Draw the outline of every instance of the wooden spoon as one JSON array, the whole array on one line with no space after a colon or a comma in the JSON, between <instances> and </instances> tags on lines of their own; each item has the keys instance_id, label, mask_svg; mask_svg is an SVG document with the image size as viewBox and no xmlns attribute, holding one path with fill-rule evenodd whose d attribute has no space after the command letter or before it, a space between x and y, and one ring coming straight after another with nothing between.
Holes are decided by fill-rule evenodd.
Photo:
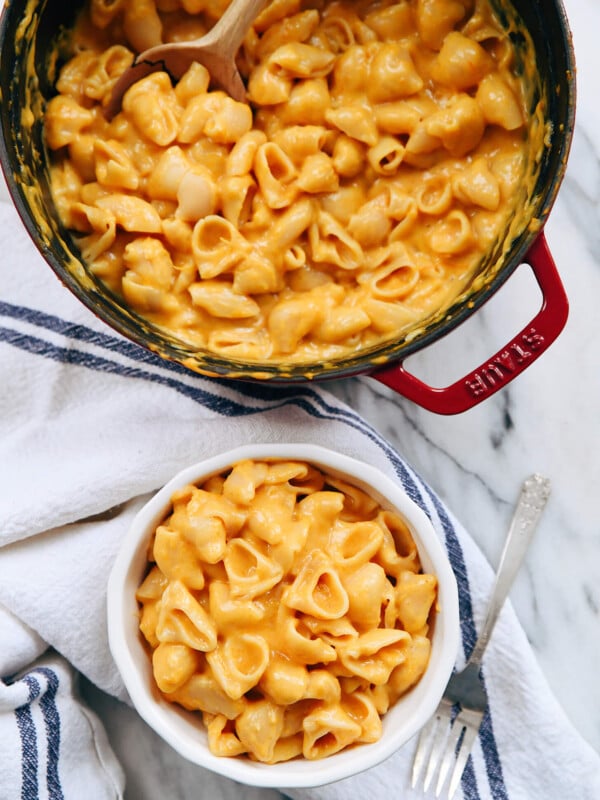
<instances>
[{"instance_id":1,"label":"wooden spoon","mask_svg":"<svg viewBox=\"0 0 600 800\"><path fill-rule=\"evenodd\" d=\"M119 78L115 84L104 112L107 119L111 119L119 112L124 94L131 85L153 72L165 70L176 80L182 77L193 61L205 66L209 72L213 83L219 86L233 98L241 102L246 102L246 90L235 62L235 56L250 27L268 0L232 0L231 4L209 32L197 40L168 43L155 46L144 51L137 56L132 64Z\"/></svg>"}]
</instances>

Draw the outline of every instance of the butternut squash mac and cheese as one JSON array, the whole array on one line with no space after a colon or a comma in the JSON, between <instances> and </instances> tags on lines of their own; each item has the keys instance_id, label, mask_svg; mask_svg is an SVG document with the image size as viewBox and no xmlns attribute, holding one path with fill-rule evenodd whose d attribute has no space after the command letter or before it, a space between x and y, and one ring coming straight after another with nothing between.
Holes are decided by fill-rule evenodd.
<instances>
[{"instance_id":1,"label":"butternut squash mac and cheese","mask_svg":"<svg viewBox=\"0 0 600 800\"><path fill-rule=\"evenodd\" d=\"M74 234L91 271L133 310L191 347L250 363L316 363L355 353L396 337L450 303L468 283L513 216L530 157L527 132L528 98L512 39L487 0L274 0L259 16L240 51L239 66L248 88L248 103L241 103L210 87L208 70L195 63L174 86L166 72L153 73L129 88L120 113L109 123L102 112L115 82L137 52L162 42L196 38L212 27L228 0L90 0L70 37L72 55L63 66L45 116L46 142L52 154L52 188L61 220Z\"/></svg>"},{"instance_id":2,"label":"butternut squash mac and cheese","mask_svg":"<svg viewBox=\"0 0 600 800\"><path fill-rule=\"evenodd\" d=\"M203 715L210 751L221 756L245 755L270 764L300 756L313 760L330 755L350 745L377 741L382 733L381 715L420 679L431 655L429 633L437 598L437 578L423 573L413 537L400 515L385 509L363 491L304 462L245 460L198 486L189 485L173 493L171 514L157 527L149 549L150 567L136 594L141 607L140 628L152 652L153 675L164 698Z\"/></svg>"}]
</instances>

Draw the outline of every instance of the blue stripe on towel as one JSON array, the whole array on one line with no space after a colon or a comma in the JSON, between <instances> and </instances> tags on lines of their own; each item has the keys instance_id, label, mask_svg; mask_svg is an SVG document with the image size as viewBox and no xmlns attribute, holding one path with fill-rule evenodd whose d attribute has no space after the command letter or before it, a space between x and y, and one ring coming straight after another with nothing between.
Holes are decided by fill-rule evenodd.
<instances>
[{"instance_id":1,"label":"blue stripe on towel","mask_svg":"<svg viewBox=\"0 0 600 800\"><path fill-rule=\"evenodd\" d=\"M190 371L175 362L166 362L160 357L131 341L97 331L87 327L38 310L23 306L18 306L0 301L0 315L22 320L38 327L45 328L70 339L95 345L148 364L165 367L186 375Z\"/></svg>"},{"instance_id":2,"label":"blue stripe on towel","mask_svg":"<svg viewBox=\"0 0 600 800\"><path fill-rule=\"evenodd\" d=\"M454 528L443 506L435 494L428 491L434 505L446 538L446 546L455 574L458 586L460 620L464 653L466 657L470 654L476 641L476 629L474 623L470 589L464 556Z\"/></svg>"},{"instance_id":3,"label":"blue stripe on towel","mask_svg":"<svg viewBox=\"0 0 600 800\"><path fill-rule=\"evenodd\" d=\"M461 780L461 786L463 793L464 800L480 800L475 772L473 766L473 761L471 756L469 756Z\"/></svg>"},{"instance_id":4,"label":"blue stripe on towel","mask_svg":"<svg viewBox=\"0 0 600 800\"><path fill-rule=\"evenodd\" d=\"M39 327L45 328L70 339L94 345L119 354L138 362L176 373L190 380L196 379L206 381L207 378L191 371L177 363L163 358L132 342L94 330L85 326L69 322L59 317L23 306L17 306L0 301L0 314L11 318L18 319ZM296 397L303 397L317 404L327 412L337 416L347 413L330 404L315 391L302 385L284 386L271 383L256 383L236 381L235 391L249 398L266 402ZM232 381L225 379L211 378L209 382L228 388L232 388ZM203 403L216 410L213 405Z\"/></svg>"},{"instance_id":5,"label":"blue stripe on towel","mask_svg":"<svg viewBox=\"0 0 600 800\"><path fill-rule=\"evenodd\" d=\"M61 363L68 363L124 377L142 379L168 386L183 395L225 416L236 416L251 415L266 410L264 406L243 404L182 381L136 367L128 367L106 358L70 348L60 347L42 339L6 328L0 328L0 340L33 354L43 356ZM270 384L264 388L240 381L234 388L236 394L272 403L269 407L273 409L288 405L295 405L314 417L326 420L338 420L362 433L380 447L392 463L409 496L419 504L421 497L415 483L409 476L403 463L394 454L393 448L367 423L360 416L327 404L316 391L302 387L283 387ZM128 356L150 363L145 356L149 356L155 366L178 367L177 372L184 369L146 353L142 348L135 346ZM233 388L230 382L214 380L214 384ZM42 314L53 323L51 329L55 330L54 319ZM189 378L190 372L186 369L182 374ZM6 304L0 305L0 311L5 310ZM24 315L17 315L22 319L30 319ZM207 378L202 378L203 382L208 382Z\"/></svg>"},{"instance_id":6,"label":"blue stripe on towel","mask_svg":"<svg viewBox=\"0 0 600 800\"><path fill-rule=\"evenodd\" d=\"M173 373L173 377L134 366L125 366L107 358L55 345L42 339L0 327L0 340L26 351L63 363L71 363L102 372L146 380L167 386L223 416L244 416L293 404L313 417L325 420L337 420L359 431L380 447L390 461L409 496L423 507L423 497L416 481L394 450L368 423L355 413L331 405L310 387L236 382L235 387L227 380L204 378L173 362L167 361L135 344L33 309L0 302L0 314L25 321L38 327L45 328L73 340L94 345L127 357L135 362ZM470 653L476 640L476 636L468 578L462 550L453 526L438 498L424 485L433 504L445 534L447 550L459 585L459 605L463 646L466 656ZM490 715L486 713L480 732L480 736L489 783L494 800L508 799ZM230 388L236 395L256 401L251 406L209 391L197 385L177 379L176 375L183 377ZM462 780L463 793L466 800L479 800L474 769L470 758ZM258 405L257 400L267 405Z\"/></svg>"},{"instance_id":7,"label":"blue stripe on towel","mask_svg":"<svg viewBox=\"0 0 600 800\"><path fill-rule=\"evenodd\" d=\"M167 386L206 407L225 416L247 416L267 410L265 406L247 405L208 391L199 386L195 386L161 374L148 371L135 366L125 366L106 358L66 347L57 346L45 340L18 332L11 329L0 327L0 340L32 354L42 356L61 363L68 363L106 373L114 374L124 377L141 379ZM357 417L353 419L336 409L328 414L313 407L310 400L289 388L272 387L269 408L275 409L292 403L314 417L331 420L346 417L343 421L358 429L375 441L378 441L376 434ZM236 394L242 394L236 386Z\"/></svg>"},{"instance_id":8,"label":"blue stripe on towel","mask_svg":"<svg viewBox=\"0 0 600 800\"><path fill-rule=\"evenodd\" d=\"M235 388L231 380L215 378L209 379L184 367L177 363L163 358L130 341L74 323L44 312L24 306L18 306L0 301L0 315L24 321L37 327L41 327L70 339L93 345L122 355L134 361L176 373L189 380L198 379L231 389L244 396L267 403L288 399L293 400L298 404L298 398L314 403L333 418L346 418L346 422L363 430L373 441L376 437L379 444L385 441L359 416L330 404L315 390L302 384L284 386L266 382L250 382L236 381ZM387 445L387 455L395 464L399 476L404 467L398 460L393 458L393 450ZM211 395L213 402L196 399L213 410L224 413L213 403L221 398L217 395ZM242 406L240 413L251 413L264 409L255 407L248 410L246 406ZM409 491L416 486L410 479L407 487ZM152 375L145 377L153 379Z\"/></svg>"},{"instance_id":9,"label":"blue stripe on towel","mask_svg":"<svg viewBox=\"0 0 600 800\"><path fill-rule=\"evenodd\" d=\"M500 759L494 734L490 710L489 705L483 718L479 734L483 752L491 792L494 800L508 800L508 793L505 784L502 766Z\"/></svg>"},{"instance_id":10,"label":"blue stripe on towel","mask_svg":"<svg viewBox=\"0 0 600 800\"><path fill-rule=\"evenodd\" d=\"M31 711L31 704L40 695L40 686L38 681L30 675L25 675L21 680L29 686L28 703L14 710L21 741L21 800L38 800L38 757L37 734Z\"/></svg>"},{"instance_id":11,"label":"blue stripe on towel","mask_svg":"<svg viewBox=\"0 0 600 800\"><path fill-rule=\"evenodd\" d=\"M337 419L361 432L380 447L392 463L409 496L418 504L422 504L422 498L415 482L391 446L364 420L354 412L349 412L329 403L315 390L304 385L283 386L270 383L257 383L237 381L235 386L227 379L210 379L210 383L232 389L239 395L271 404L273 408L290 403L302 408L310 414L322 419ZM189 380L194 378L207 382L207 378L194 373L177 363L161 358L136 344L25 306L17 306L0 301L0 315L22 320L38 327L42 327L74 340L94 345L120 354L138 362L176 373ZM221 396L190 387L187 383L180 383L172 379L162 379L153 373L139 373L110 361L112 368L100 371L116 372L126 377L135 377L165 383L214 411L228 415L245 415L263 411L263 407L236 404L232 401L228 407ZM0 328L0 339L33 353L44 355L60 361L98 369L93 362L94 356L58 347L51 351L41 352L44 347L53 348L46 342L36 345L34 337L26 337L30 342L20 341L15 331Z\"/></svg>"},{"instance_id":12,"label":"blue stripe on towel","mask_svg":"<svg viewBox=\"0 0 600 800\"><path fill-rule=\"evenodd\" d=\"M23 306L17 306L0 301L0 315L22 320L38 327L42 327L74 340L94 345L120 354L138 362L176 373L188 379L209 380L204 377L190 371L179 364L162 358L131 342L73 323L68 322L56 316ZM298 398L317 405L333 418L353 419L352 427L360 427L371 439L380 436L357 415L349 413L329 403L316 391L303 385L283 386L270 383L254 383L238 381L234 389L238 394L267 403L278 402L287 399L293 400L299 405ZM228 413L214 404L221 398L212 394L213 401L206 402L202 399L195 397L197 401L220 413ZM210 379L211 383L232 389L232 382L224 379ZM238 413L253 413L263 408L242 406ZM153 379L154 375L148 375L146 379Z\"/></svg>"},{"instance_id":13,"label":"blue stripe on towel","mask_svg":"<svg viewBox=\"0 0 600 800\"><path fill-rule=\"evenodd\" d=\"M467 656L472 650L476 640L476 630L474 624L470 590L464 556L454 528L445 510L436 495L428 489L429 494L445 534L445 543L457 582L458 589L459 611L463 649ZM465 800L479 800L479 794L476 777L473 767L472 759L470 755L461 780L462 789Z\"/></svg>"},{"instance_id":14,"label":"blue stripe on towel","mask_svg":"<svg viewBox=\"0 0 600 800\"><path fill-rule=\"evenodd\" d=\"M434 494L430 493L446 535L446 545L457 580L459 592L459 607L464 654L468 659L478 638L474 622L468 577L463 555L455 530L445 510ZM482 748L491 793L494 800L508 800L508 795L504 779L502 766L493 730L491 715L488 707L481 724L479 737ZM478 797L472 793L475 784L475 774L472 767L472 760L470 757L462 781L464 799Z\"/></svg>"},{"instance_id":15,"label":"blue stripe on towel","mask_svg":"<svg viewBox=\"0 0 600 800\"><path fill-rule=\"evenodd\" d=\"M49 800L64 800L58 769L60 750L61 727L60 718L56 702L56 696L59 685L58 675L51 669L46 667L41 667L32 671L45 675L48 687L39 702L44 720L47 738L47 764L46 775Z\"/></svg>"},{"instance_id":16,"label":"blue stripe on towel","mask_svg":"<svg viewBox=\"0 0 600 800\"><path fill-rule=\"evenodd\" d=\"M258 409L244 406L217 395L213 395L198 387L191 386L168 377L146 371L137 367L128 367L102 357L76 350L72 348L60 347L41 339L6 328L0 328L0 340L35 355L39 355L61 363L68 363L88 368L100 372L119 375L125 377L142 379L168 386L219 413L229 416L255 413Z\"/></svg>"},{"instance_id":17,"label":"blue stripe on towel","mask_svg":"<svg viewBox=\"0 0 600 800\"><path fill-rule=\"evenodd\" d=\"M409 495L418 503L422 500L413 480L409 478L403 463L394 455L394 451L376 431L358 415L330 404L315 390L304 386L285 386L239 382L233 388L231 381L204 378L191 372L180 365L165 360L133 344L35 310L0 302L0 314L25 321L79 341L93 344L124 355L133 360L179 373L182 377L193 378L232 389L239 395L270 404L270 408L277 408L290 403L321 419L339 420L363 433L380 447L392 462ZM0 340L36 355L41 355L63 363L72 363L99 371L115 373L125 377L141 378L167 385L214 411L228 416L249 415L265 410L264 406L241 404L184 382L133 367L126 367L111 360L69 348L58 347L44 340L5 328L0 328Z\"/></svg>"}]
</instances>

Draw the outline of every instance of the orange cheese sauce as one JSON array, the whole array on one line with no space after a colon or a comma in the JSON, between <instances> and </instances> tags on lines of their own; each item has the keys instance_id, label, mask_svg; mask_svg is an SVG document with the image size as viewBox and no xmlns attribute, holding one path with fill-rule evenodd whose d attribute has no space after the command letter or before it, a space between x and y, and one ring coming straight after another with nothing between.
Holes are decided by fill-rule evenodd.
<instances>
[{"instance_id":1,"label":"orange cheese sauce","mask_svg":"<svg viewBox=\"0 0 600 800\"><path fill-rule=\"evenodd\" d=\"M238 103L210 85L207 70L194 64L175 86L165 73L156 73L135 84L125 96L122 111L109 123L102 112L113 84L138 51L158 43L199 37L221 16L225 3L134 0L112 3L91 1L71 36L73 57L62 68L45 120L55 203L66 227L72 231L91 270L130 308L193 348L250 363L308 364L343 357L401 337L451 304L486 263L486 256L504 237L523 206L523 189L535 168L539 137L531 136L533 87L523 64L532 63L532 52L517 52L487 0L403 0L399 2L310 2L275 0L259 15L237 58L248 89L248 103Z\"/></svg>"},{"instance_id":2,"label":"orange cheese sauce","mask_svg":"<svg viewBox=\"0 0 600 800\"><path fill-rule=\"evenodd\" d=\"M149 569L136 594L140 605L140 628L151 652L154 680L165 699L202 715L212 753L222 756L246 755L268 764L301 756L312 760L328 756L351 745L376 741L382 733L381 717L395 701L418 682L427 668L431 651L430 629L437 602L437 578L423 571L410 528L398 513L385 509L363 491L305 462L246 460L196 486L185 486L172 496L172 510L155 531L149 550Z\"/></svg>"}]
</instances>

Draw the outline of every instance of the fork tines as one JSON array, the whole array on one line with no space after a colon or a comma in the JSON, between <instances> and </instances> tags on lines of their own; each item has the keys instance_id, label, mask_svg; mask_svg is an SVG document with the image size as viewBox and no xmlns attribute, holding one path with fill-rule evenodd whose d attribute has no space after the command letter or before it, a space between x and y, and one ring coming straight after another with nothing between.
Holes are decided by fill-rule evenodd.
<instances>
[{"instance_id":1,"label":"fork tines","mask_svg":"<svg viewBox=\"0 0 600 800\"><path fill-rule=\"evenodd\" d=\"M423 785L424 792L428 790L437 771L437 782L435 788L435 796L440 797L448 775L451 774L447 798L451 800L456 792L480 727L484 712L463 708L454 716L455 705L444 697L434 715L421 732L414 760L411 785L415 787L425 765L427 765Z\"/></svg>"}]
</instances>

